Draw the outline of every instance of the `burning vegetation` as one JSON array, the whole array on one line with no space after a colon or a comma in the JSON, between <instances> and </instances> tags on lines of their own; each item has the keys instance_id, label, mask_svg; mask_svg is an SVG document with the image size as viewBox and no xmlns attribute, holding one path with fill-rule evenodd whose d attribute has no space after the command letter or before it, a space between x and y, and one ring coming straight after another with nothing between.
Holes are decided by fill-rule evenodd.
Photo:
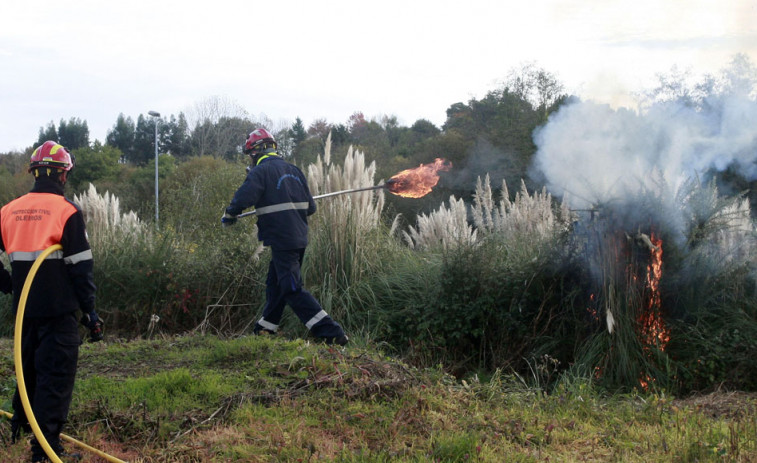
<instances>
[{"instance_id":1,"label":"burning vegetation","mask_svg":"<svg viewBox=\"0 0 757 463\"><path fill-rule=\"evenodd\" d=\"M582 231L583 250L587 267L593 277L594 285L588 297L587 316L604 329L597 334L605 346L592 354L594 377L601 380L606 375L611 375L610 381L629 384L635 383L646 391L664 367L667 347L671 338L671 331L664 318L671 312L664 306L663 288L664 268L663 256L662 221L650 215L643 221L631 220L621 214L603 210L601 215L597 209L592 209L585 223L580 224L577 229Z\"/></svg>"}]
</instances>

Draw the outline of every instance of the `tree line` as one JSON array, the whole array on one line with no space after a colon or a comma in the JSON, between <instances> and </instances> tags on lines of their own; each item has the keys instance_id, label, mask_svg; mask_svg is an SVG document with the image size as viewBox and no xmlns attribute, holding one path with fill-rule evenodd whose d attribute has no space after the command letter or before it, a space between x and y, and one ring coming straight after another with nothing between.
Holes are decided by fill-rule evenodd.
<instances>
[{"instance_id":1,"label":"tree line","mask_svg":"<svg viewBox=\"0 0 757 463\"><path fill-rule=\"evenodd\" d=\"M467 200L472 196L477 177L488 174L493 185L499 185L503 179L510 185L518 185L523 179L529 189L540 188L541 182L528 171L536 148L532 137L535 129L546 122L551 114L577 97L567 94L556 75L532 63L510 71L499 87L481 97L451 104L446 111L446 121L439 127L423 118L407 126L400 124L396 116L367 117L358 110L341 124L318 119L306 126L299 117L293 122L274 122L266 116L255 117L233 100L220 97L210 97L196 104L186 112L159 117L141 114L134 118L121 113L103 141L90 142L87 121L74 117L41 127L38 138L27 151L47 140L56 140L74 152L79 160L74 188L114 176L120 170L146 168L154 157L155 125L157 127L161 169L194 157L210 156L233 162L245 162L241 149L247 134L255 127L264 126L276 136L281 154L301 166L313 162L323 151L327 137L331 135L333 156L344 156L349 146L363 151L369 160L377 162L377 178L385 180L400 170L431 162L437 157L446 158L455 168L426 199L409 203L390 197L392 211L414 215L438 205L452 194ZM686 84L691 79L674 68L671 74L660 75L658 86L641 95L646 101L690 98L702 86ZM731 72L738 72L743 85L753 85L755 80L747 71L755 68L746 57L735 57ZM0 156L0 177L16 172L8 156ZM728 180L741 188L752 186L743 179L732 176ZM142 205L130 204L136 211ZM150 178L145 172L144 182Z\"/></svg>"}]
</instances>

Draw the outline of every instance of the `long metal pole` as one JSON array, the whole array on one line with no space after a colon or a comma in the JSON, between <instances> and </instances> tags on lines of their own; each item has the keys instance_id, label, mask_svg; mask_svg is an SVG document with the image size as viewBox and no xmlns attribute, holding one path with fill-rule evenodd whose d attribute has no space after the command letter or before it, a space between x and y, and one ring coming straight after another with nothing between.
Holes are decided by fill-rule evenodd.
<instances>
[{"instance_id":1,"label":"long metal pole","mask_svg":"<svg viewBox=\"0 0 757 463\"><path fill-rule=\"evenodd\" d=\"M351 193L366 191L381 189L386 187L386 183L380 185L344 190L333 192L327 193L320 195L314 196L313 199L320 199L340 195ZM248 212L243 213L237 216L239 218L254 215L256 214L256 209Z\"/></svg>"},{"instance_id":2,"label":"long metal pole","mask_svg":"<svg viewBox=\"0 0 757 463\"><path fill-rule=\"evenodd\" d=\"M384 188L387 184L382 184L380 185L344 190L322 194L320 195L314 196L314 199L319 199L351 193L374 190Z\"/></svg>"},{"instance_id":3,"label":"long metal pole","mask_svg":"<svg viewBox=\"0 0 757 463\"><path fill-rule=\"evenodd\" d=\"M155 224L156 230L159 226L159 196L158 173L158 124L160 116L159 112L150 110L152 111L148 111L148 115L152 116L155 124Z\"/></svg>"},{"instance_id":4,"label":"long metal pole","mask_svg":"<svg viewBox=\"0 0 757 463\"><path fill-rule=\"evenodd\" d=\"M156 229L159 225L159 194L158 171L158 118L154 118L155 126L155 215Z\"/></svg>"}]
</instances>

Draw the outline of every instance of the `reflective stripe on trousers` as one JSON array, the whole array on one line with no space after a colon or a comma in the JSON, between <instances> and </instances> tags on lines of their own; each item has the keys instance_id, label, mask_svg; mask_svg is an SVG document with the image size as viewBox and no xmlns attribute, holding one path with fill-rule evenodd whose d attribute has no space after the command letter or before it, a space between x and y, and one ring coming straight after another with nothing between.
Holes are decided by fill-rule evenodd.
<instances>
[{"instance_id":1,"label":"reflective stripe on trousers","mask_svg":"<svg viewBox=\"0 0 757 463\"><path fill-rule=\"evenodd\" d=\"M261 318L257 323L265 329L275 332L277 331L278 327L278 325L267 321L263 318Z\"/></svg>"},{"instance_id":2,"label":"reflective stripe on trousers","mask_svg":"<svg viewBox=\"0 0 757 463\"><path fill-rule=\"evenodd\" d=\"M304 324L308 329L312 329L313 326L319 322L319 321L328 316L328 314L323 310L322 310L318 313L308 321Z\"/></svg>"}]
</instances>

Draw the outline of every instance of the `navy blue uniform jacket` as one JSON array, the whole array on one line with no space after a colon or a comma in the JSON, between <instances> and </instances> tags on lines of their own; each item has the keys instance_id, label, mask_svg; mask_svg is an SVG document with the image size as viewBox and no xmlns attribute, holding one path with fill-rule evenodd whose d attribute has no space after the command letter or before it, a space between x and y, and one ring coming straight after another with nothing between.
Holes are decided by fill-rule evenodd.
<instances>
[{"instance_id":1,"label":"navy blue uniform jacket","mask_svg":"<svg viewBox=\"0 0 757 463\"><path fill-rule=\"evenodd\" d=\"M275 250L285 250L304 249L308 242L308 226L307 217L316 212L316 204L310 192L305 176L299 168L276 155L265 157L254 167L249 172L244 182L236 192L226 212L234 216L238 215L245 209L254 206L256 210L258 230L258 239Z\"/></svg>"}]
</instances>

